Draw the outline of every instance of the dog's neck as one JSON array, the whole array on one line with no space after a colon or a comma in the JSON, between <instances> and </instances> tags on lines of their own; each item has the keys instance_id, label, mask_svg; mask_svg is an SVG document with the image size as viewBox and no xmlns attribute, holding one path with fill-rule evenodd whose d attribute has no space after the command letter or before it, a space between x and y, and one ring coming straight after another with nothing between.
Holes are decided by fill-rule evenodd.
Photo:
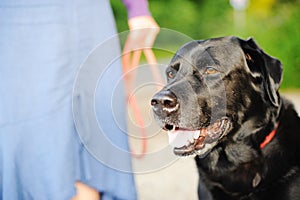
<instances>
[{"instance_id":1,"label":"dog's neck","mask_svg":"<svg viewBox=\"0 0 300 200\"><path fill-rule=\"evenodd\" d=\"M298 173L300 162L300 150L296 144L300 142L299 130L300 118L291 103L283 98L279 110L275 115L275 109L273 117L269 122L265 129L260 131L255 134L255 138L249 136L247 141L240 143L233 143L228 139L219 144L209 155L204 158L196 157L197 164L200 174L209 187L216 187L228 194L241 196L251 194L254 190L259 192L263 190L274 190L274 187L287 187L288 184L283 184L292 178ZM271 138L265 142L267 137ZM272 133L274 129L276 132Z\"/></svg>"},{"instance_id":2,"label":"dog's neck","mask_svg":"<svg viewBox=\"0 0 300 200\"><path fill-rule=\"evenodd\" d=\"M256 144L251 148L248 143L240 143L230 144L230 148L226 148L230 142L229 139L222 144L218 145L210 155L202 159L196 158L200 171L205 172L206 175L209 174L209 179L213 185L222 183L222 190L226 191L231 194L235 193L239 195L248 194L260 185L264 179L266 170L264 162L264 158L263 154L260 154L260 149L267 154L269 153L268 146L272 146L271 143L276 143L274 139L275 136L279 136L279 122L284 113L283 105L281 104L277 111L274 110L274 118L270 120L268 126L256 133L258 137L256 140L252 140L249 136L247 141L252 142L256 141ZM227 180L225 182L221 180Z\"/></svg>"},{"instance_id":3,"label":"dog's neck","mask_svg":"<svg viewBox=\"0 0 300 200\"><path fill-rule=\"evenodd\" d=\"M265 137L264 141L260 144L260 148L263 149L266 145L270 143L276 134L277 133L277 129L279 125L279 123L278 121L274 129Z\"/></svg>"},{"instance_id":4,"label":"dog's neck","mask_svg":"<svg viewBox=\"0 0 300 200\"><path fill-rule=\"evenodd\" d=\"M271 141L272 143L273 138L274 138L278 131L277 132L280 123L281 117L282 117L284 112L284 108L283 103L281 98L279 105L280 105L278 109L277 110L277 116L276 123L274 128L270 133L265 136L263 141L260 144L260 149L263 150Z\"/></svg>"}]
</instances>

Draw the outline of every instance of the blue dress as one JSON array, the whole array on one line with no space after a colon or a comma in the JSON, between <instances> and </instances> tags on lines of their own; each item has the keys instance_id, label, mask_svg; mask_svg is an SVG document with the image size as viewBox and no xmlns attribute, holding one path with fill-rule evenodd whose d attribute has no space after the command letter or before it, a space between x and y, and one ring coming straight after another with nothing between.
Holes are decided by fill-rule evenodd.
<instances>
[{"instance_id":1,"label":"blue dress","mask_svg":"<svg viewBox=\"0 0 300 200\"><path fill-rule=\"evenodd\" d=\"M129 173L131 169L130 156L120 158L126 163L126 170L118 169L106 164L91 152L80 139L74 124L72 109L72 94L76 75L91 50L116 33L114 20L108 0L15 0L0 0L0 7L0 199L6 200L33 199L68 200L76 194L74 185L75 181L81 181L102 192L102 199L136 199L136 194L133 175ZM109 78L102 79L102 87L97 87L96 97L101 99L101 105L95 105L97 117L106 121L102 125L103 131L112 133L110 137L114 144L125 151L129 151L126 133L126 122L124 114L124 96L120 91L117 98L113 98L118 110L114 111L108 106L111 100L104 97L114 90L114 81L120 83L121 71L120 62L114 62L113 70L107 70ZM120 48L116 45L107 49L106 53L113 56L119 54ZM99 146L112 160L118 160L118 156ZM111 122L117 118L118 123Z\"/></svg>"}]
</instances>

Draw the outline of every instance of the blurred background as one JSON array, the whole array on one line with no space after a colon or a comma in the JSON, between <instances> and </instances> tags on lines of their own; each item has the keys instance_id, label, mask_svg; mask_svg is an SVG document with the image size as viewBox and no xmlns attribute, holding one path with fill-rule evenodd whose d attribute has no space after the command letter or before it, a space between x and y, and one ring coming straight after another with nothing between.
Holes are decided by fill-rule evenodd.
<instances>
[{"instance_id":1,"label":"blurred background","mask_svg":"<svg viewBox=\"0 0 300 200\"><path fill-rule=\"evenodd\" d=\"M300 21L300 0L149 0L150 9L153 16L162 28L166 28L178 31L196 40L214 37L233 35L243 38L253 37L258 44L269 54L280 59L284 66L284 80L280 89L295 89L300 88ZM120 0L111 0L114 13L116 17L118 30L120 32L128 30L127 23L127 14L124 6Z\"/></svg>"}]
</instances>

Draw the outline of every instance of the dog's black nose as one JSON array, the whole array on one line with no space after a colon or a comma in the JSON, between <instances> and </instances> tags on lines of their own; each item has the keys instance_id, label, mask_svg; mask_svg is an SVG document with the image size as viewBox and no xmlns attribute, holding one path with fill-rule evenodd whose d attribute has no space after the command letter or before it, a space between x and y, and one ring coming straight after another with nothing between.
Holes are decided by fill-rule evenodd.
<instances>
[{"instance_id":1,"label":"dog's black nose","mask_svg":"<svg viewBox=\"0 0 300 200\"><path fill-rule=\"evenodd\" d=\"M151 101L151 105L153 106L154 111L160 111L173 112L177 110L179 106L177 99L177 98L175 95L175 94L168 90L163 90L154 95L154 96Z\"/></svg>"}]
</instances>

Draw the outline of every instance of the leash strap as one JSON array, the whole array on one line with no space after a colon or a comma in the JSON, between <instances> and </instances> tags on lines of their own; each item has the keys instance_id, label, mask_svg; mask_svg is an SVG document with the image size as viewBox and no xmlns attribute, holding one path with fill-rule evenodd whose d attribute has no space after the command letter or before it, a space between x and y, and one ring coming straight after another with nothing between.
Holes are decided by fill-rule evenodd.
<instances>
[{"instance_id":1,"label":"leash strap","mask_svg":"<svg viewBox=\"0 0 300 200\"><path fill-rule=\"evenodd\" d=\"M136 70L132 70L137 68L140 62L141 56L144 52L148 64L151 65L150 68L152 75L154 79L157 84L157 88L160 89L162 88L163 79L162 78L159 69L158 70L156 59L152 49L145 49L143 50L137 50L129 53L123 54L122 60L123 64L123 75L125 83L125 87L127 96L128 103L127 105L131 107L135 120L139 127L141 134L141 145L142 145L140 153L137 153L131 150L132 155L137 158L142 158L147 150L147 136L145 128L144 121L137 103L135 96L130 94L133 88L135 79L137 74L136 75Z\"/></svg>"}]
</instances>

